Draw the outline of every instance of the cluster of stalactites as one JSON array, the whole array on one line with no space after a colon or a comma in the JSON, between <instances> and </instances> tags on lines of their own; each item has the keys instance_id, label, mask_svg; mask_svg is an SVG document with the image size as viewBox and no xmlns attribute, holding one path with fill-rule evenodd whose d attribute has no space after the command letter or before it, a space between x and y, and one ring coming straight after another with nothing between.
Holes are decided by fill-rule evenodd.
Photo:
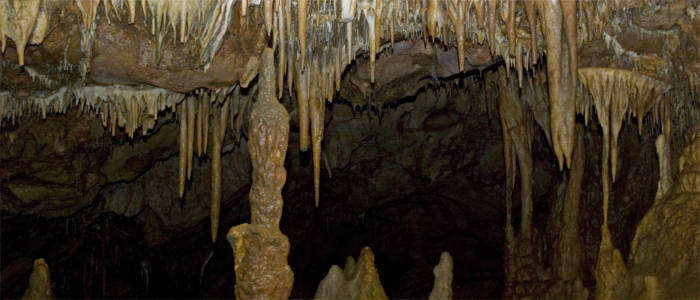
<instances>
[{"instance_id":1,"label":"cluster of stalactites","mask_svg":"<svg viewBox=\"0 0 700 300\"><path fill-rule=\"evenodd\" d=\"M218 230L220 201L221 201L221 159L223 143L228 127L232 128L234 132L234 140L239 141L242 126L251 102L249 96L241 96L240 86L234 88L211 91L198 90L186 97L176 106L179 111L179 140L179 198L184 197L186 182L191 179L194 166L193 160L195 155L199 158L208 153L212 161L211 168L211 239L215 243Z\"/></svg>"},{"instance_id":2,"label":"cluster of stalactites","mask_svg":"<svg viewBox=\"0 0 700 300\"><path fill-rule=\"evenodd\" d=\"M78 110L89 116L99 117L102 121L103 126L108 127L114 136L118 126L123 128L131 138L139 127L145 135L154 126L159 112L173 106L183 99L184 95L159 88L149 87L132 87L116 85L110 86L88 86L77 88L65 86L49 94L37 95L26 98L15 98L8 92L0 93L0 120L7 120L13 123L25 116L38 115L45 119L48 114L60 113L64 114L70 109Z\"/></svg>"},{"instance_id":3,"label":"cluster of stalactites","mask_svg":"<svg viewBox=\"0 0 700 300\"><path fill-rule=\"evenodd\" d=\"M587 90L590 97L585 94L580 101L579 109L583 109L583 113L588 121L590 108L594 105L597 114L599 123L603 129L603 147L602 174L604 202L603 206L604 224L607 224L607 212L610 188L610 171L612 174L612 180L615 181L618 154L617 150L618 136L623 120L632 116L636 117L638 121L638 129L641 133L642 120L647 113L651 111L655 123L669 118L668 101L662 101L662 94L669 90L670 86L663 82L629 70L605 68L583 68L579 70L582 84ZM670 122L664 122L666 127L670 126ZM665 129L670 131L670 127Z\"/></svg>"}]
</instances>

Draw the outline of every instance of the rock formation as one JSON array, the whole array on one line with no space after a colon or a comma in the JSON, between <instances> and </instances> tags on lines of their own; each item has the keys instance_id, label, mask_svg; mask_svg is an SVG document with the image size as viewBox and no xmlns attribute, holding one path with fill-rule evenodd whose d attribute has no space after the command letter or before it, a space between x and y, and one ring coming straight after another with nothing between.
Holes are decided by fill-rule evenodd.
<instances>
[{"instance_id":1,"label":"rock formation","mask_svg":"<svg viewBox=\"0 0 700 300\"><path fill-rule=\"evenodd\" d=\"M440 257L439 264L434 268L433 273L435 277L434 285L432 290L428 299L433 300L443 299L450 300L453 298L452 286L454 267L453 261L451 255L447 252L443 252Z\"/></svg>"},{"instance_id":2,"label":"rock formation","mask_svg":"<svg viewBox=\"0 0 700 300\"><path fill-rule=\"evenodd\" d=\"M48 266L43 258L39 258L34 261L34 267L29 279L29 287L22 298L23 299L55 299L51 289L52 283Z\"/></svg>"},{"instance_id":3,"label":"rock formation","mask_svg":"<svg viewBox=\"0 0 700 300\"><path fill-rule=\"evenodd\" d=\"M381 284L378 272L374 264L374 255L369 247L364 247L361 252L357 262L351 257L347 257L345 268L341 270L338 266L334 265L330 269L327 276L320 283L314 297L316 299L337 299L360 300L379 299L388 299Z\"/></svg>"},{"instance_id":4,"label":"rock formation","mask_svg":"<svg viewBox=\"0 0 700 300\"><path fill-rule=\"evenodd\" d=\"M250 151L252 166L252 184L250 193L251 213L251 224L243 224L231 228L227 236L235 257L235 266L236 280L235 295L237 299L285 299L289 297L293 281L293 274L286 261L290 246L287 237L280 232L279 225L282 214L282 198L281 191L287 178L284 162L288 145L289 123L288 113L275 97L274 57L271 49L266 49L263 55L260 82L260 92L251 112L250 119Z\"/></svg>"}]
</instances>

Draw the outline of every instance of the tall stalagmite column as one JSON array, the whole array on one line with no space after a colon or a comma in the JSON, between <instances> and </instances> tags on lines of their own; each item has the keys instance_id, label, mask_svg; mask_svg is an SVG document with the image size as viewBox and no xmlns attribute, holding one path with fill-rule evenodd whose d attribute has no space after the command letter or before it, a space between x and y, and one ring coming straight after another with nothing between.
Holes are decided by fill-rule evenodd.
<instances>
[{"instance_id":1,"label":"tall stalagmite column","mask_svg":"<svg viewBox=\"0 0 700 300\"><path fill-rule=\"evenodd\" d=\"M249 194L251 210L251 224L242 224L231 228L227 236L234 253L236 281L235 294L237 299L288 299L293 283L293 273L287 263L290 245L286 236L282 234L279 228L283 202L281 194L286 178L284 163L288 143L289 125L289 115L275 96L275 74L273 49L264 49L259 79L260 89L259 96L251 111L249 127L249 148L252 165L252 186Z\"/></svg>"}]
</instances>

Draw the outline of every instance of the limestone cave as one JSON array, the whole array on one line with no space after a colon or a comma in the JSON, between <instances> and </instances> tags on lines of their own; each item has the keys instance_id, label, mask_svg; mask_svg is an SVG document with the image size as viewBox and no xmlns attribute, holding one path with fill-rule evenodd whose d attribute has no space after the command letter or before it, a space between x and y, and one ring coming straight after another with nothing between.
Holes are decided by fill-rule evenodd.
<instances>
[{"instance_id":1,"label":"limestone cave","mask_svg":"<svg viewBox=\"0 0 700 300\"><path fill-rule=\"evenodd\" d=\"M478 299L700 299L700 99L700 0L0 0L0 299L114 299Z\"/></svg>"}]
</instances>

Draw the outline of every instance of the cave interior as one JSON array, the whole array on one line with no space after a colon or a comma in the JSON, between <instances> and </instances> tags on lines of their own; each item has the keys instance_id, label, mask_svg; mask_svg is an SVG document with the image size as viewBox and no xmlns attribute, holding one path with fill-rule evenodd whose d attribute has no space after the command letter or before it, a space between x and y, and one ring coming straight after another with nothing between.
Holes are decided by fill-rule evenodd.
<instances>
[{"instance_id":1,"label":"cave interior","mask_svg":"<svg viewBox=\"0 0 700 300\"><path fill-rule=\"evenodd\" d=\"M700 124L700 0L0 0L0 299L109 298L374 299L700 299Z\"/></svg>"}]
</instances>

